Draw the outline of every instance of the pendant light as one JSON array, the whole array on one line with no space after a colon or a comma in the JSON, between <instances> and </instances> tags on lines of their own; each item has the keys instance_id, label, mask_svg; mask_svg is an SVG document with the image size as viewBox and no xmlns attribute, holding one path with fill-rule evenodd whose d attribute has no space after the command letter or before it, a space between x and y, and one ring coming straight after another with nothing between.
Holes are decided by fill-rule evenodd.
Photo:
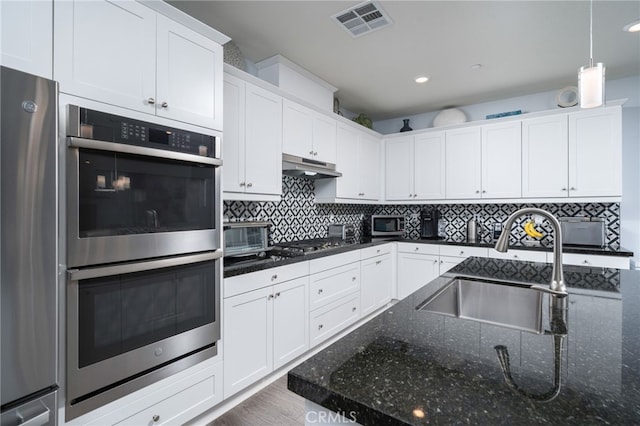
<instances>
[{"instance_id":1,"label":"pendant light","mask_svg":"<svg viewBox=\"0 0 640 426\"><path fill-rule=\"evenodd\" d=\"M579 69L578 81L580 104L580 108L592 108L602 106L605 98L605 67L603 63L598 63L594 64L593 59L593 0L590 0L590 57L588 66L584 66Z\"/></svg>"}]
</instances>

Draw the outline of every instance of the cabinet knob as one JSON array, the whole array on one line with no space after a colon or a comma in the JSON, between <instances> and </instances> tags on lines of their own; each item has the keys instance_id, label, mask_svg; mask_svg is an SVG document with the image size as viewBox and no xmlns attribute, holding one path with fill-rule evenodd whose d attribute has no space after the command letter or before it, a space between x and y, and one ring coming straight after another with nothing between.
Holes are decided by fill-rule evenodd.
<instances>
[{"instance_id":1,"label":"cabinet knob","mask_svg":"<svg viewBox=\"0 0 640 426\"><path fill-rule=\"evenodd\" d=\"M352 307L352 312L354 312L358 309L355 307L356 306Z\"/></svg>"},{"instance_id":2,"label":"cabinet knob","mask_svg":"<svg viewBox=\"0 0 640 426\"><path fill-rule=\"evenodd\" d=\"M161 107L166 109L167 107L168 109L168 103L166 102L162 102Z\"/></svg>"},{"instance_id":3,"label":"cabinet knob","mask_svg":"<svg viewBox=\"0 0 640 426\"><path fill-rule=\"evenodd\" d=\"M567 191L567 188L565 187L560 190L564 191Z\"/></svg>"},{"instance_id":4,"label":"cabinet knob","mask_svg":"<svg viewBox=\"0 0 640 426\"><path fill-rule=\"evenodd\" d=\"M414 194L413 197L416 198L417 196L417 194Z\"/></svg>"},{"instance_id":5,"label":"cabinet knob","mask_svg":"<svg viewBox=\"0 0 640 426\"><path fill-rule=\"evenodd\" d=\"M271 280L273 281L277 279L278 277L277 273L276 275L275 273L273 276L272 274Z\"/></svg>"},{"instance_id":6,"label":"cabinet knob","mask_svg":"<svg viewBox=\"0 0 640 426\"><path fill-rule=\"evenodd\" d=\"M475 193L478 194L481 192L478 190L476 190Z\"/></svg>"},{"instance_id":7,"label":"cabinet knob","mask_svg":"<svg viewBox=\"0 0 640 426\"><path fill-rule=\"evenodd\" d=\"M323 325L321 324L318 325L318 330L321 330L323 327Z\"/></svg>"},{"instance_id":8,"label":"cabinet knob","mask_svg":"<svg viewBox=\"0 0 640 426\"><path fill-rule=\"evenodd\" d=\"M280 292L276 292L274 297L276 297L276 298L280 296L281 293Z\"/></svg>"},{"instance_id":9,"label":"cabinet knob","mask_svg":"<svg viewBox=\"0 0 640 426\"><path fill-rule=\"evenodd\" d=\"M155 99L151 97L149 98L148 98L146 102L151 105L155 104Z\"/></svg>"},{"instance_id":10,"label":"cabinet knob","mask_svg":"<svg viewBox=\"0 0 640 426\"><path fill-rule=\"evenodd\" d=\"M482 190L482 193L486 193L486 190Z\"/></svg>"},{"instance_id":11,"label":"cabinet knob","mask_svg":"<svg viewBox=\"0 0 640 426\"><path fill-rule=\"evenodd\" d=\"M513 257L514 259L518 259L519 258L518 255L514 255Z\"/></svg>"},{"instance_id":12,"label":"cabinet knob","mask_svg":"<svg viewBox=\"0 0 640 426\"><path fill-rule=\"evenodd\" d=\"M313 150L309 151L309 154L312 155L313 155Z\"/></svg>"},{"instance_id":13,"label":"cabinet knob","mask_svg":"<svg viewBox=\"0 0 640 426\"><path fill-rule=\"evenodd\" d=\"M239 185L239 186L243 187L241 186L245 186L246 183L244 182L240 182Z\"/></svg>"},{"instance_id":14,"label":"cabinet knob","mask_svg":"<svg viewBox=\"0 0 640 426\"><path fill-rule=\"evenodd\" d=\"M409 194L408 197L411 198L412 196L412 194Z\"/></svg>"},{"instance_id":15,"label":"cabinet knob","mask_svg":"<svg viewBox=\"0 0 640 426\"><path fill-rule=\"evenodd\" d=\"M152 418L153 422L158 422L160 420L160 416L156 414L157 415L153 415Z\"/></svg>"},{"instance_id":16,"label":"cabinet knob","mask_svg":"<svg viewBox=\"0 0 640 426\"><path fill-rule=\"evenodd\" d=\"M357 278L354 276L353 278L352 276L352 281L356 281Z\"/></svg>"},{"instance_id":17,"label":"cabinet knob","mask_svg":"<svg viewBox=\"0 0 640 426\"><path fill-rule=\"evenodd\" d=\"M436 264L438 263L438 260L434 260L433 263Z\"/></svg>"},{"instance_id":18,"label":"cabinet knob","mask_svg":"<svg viewBox=\"0 0 640 426\"><path fill-rule=\"evenodd\" d=\"M570 187L571 192L572 191L576 191L578 189L574 187Z\"/></svg>"},{"instance_id":19,"label":"cabinet knob","mask_svg":"<svg viewBox=\"0 0 640 426\"><path fill-rule=\"evenodd\" d=\"M377 249L377 253L380 253L382 251L379 249Z\"/></svg>"},{"instance_id":20,"label":"cabinet knob","mask_svg":"<svg viewBox=\"0 0 640 426\"><path fill-rule=\"evenodd\" d=\"M252 183L247 183L247 187L252 187Z\"/></svg>"},{"instance_id":21,"label":"cabinet knob","mask_svg":"<svg viewBox=\"0 0 640 426\"><path fill-rule=\"evenodd\" d=\"M583 262L583 264L587 265L588 263L589 265L589 261L585 259Z\"/></svg>"},{"instance_id":22,"label":"cabinet knob","mask_svg":"<svg viewBox=\"0 0 640 426\"><path fill-rule=\"evenodd\" d=\"M323 293L323 289L318 289L318 294L322 294Z\"/></svg>"},{"instance_id":23,"label":"cabinet knob","mask_svg":"<svg viewBox=\"0 0 640 426\"><path fill-rule=\"evenodd\" d=\"M314 151L313 154L315 156L317 156L318 152L317 154L317 151Z\"/></svg>"},{"instance_id":24,"label":"cabinet knob","mask_svg":"<svg viewBox=\"0 0 640 426\"><path fill-rule=\"evenodd\" d=\"M445 262L441 260L440 263L441 264L443 264Z\"/></svg>"},{"instance_id":25,"label":"cabinet knob","mask_svg":"<svg viewBox=\"0 0 640 426\"><path fill-rule=\"evenodd\" d=\"M377 265L381 264L381 260L377 260L379 261L376 261L376 265Z\"/></svg>"},{"instance_id":26,"label":"cabinet knob","mask_svg":"<svg viewBox=\"0 0 640 426\"><path fill-rule=\"evenodd\" d=\"M419 251L419 247L415 247L414 250L415 251Z\"/></svg>"},{"instance_id":27,"label":"cabinet knob","mask_svg":"<svg viewBox=\"0 0 640 426\"><path fill-rule=\"evenodd\" d=\"M460 255L464 255L464 251L461 250L459 254Z\"/></svg>"},{"instance_id":28,"label":"cabinet knob","mask_svg":"<svg viewBox=\"0 0 640 426\"><path fill-rule=\"evenodd\" d=\"M275 295L271 294L269 295L268 296L268 300L270 300L274 298L274 296Z\"/></svg>"}]
</instances>

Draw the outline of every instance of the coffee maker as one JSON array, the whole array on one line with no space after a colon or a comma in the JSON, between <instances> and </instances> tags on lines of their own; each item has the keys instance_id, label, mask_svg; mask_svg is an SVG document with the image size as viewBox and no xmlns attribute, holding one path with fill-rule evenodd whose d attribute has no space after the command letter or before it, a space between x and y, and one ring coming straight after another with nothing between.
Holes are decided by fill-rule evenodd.
<instances>
[{"instance_id":1,"label":"coffee maker","mask_svg":"<svg viewBox=\"0 0 640 426\"><path fill-rule=\"evenodd\" d=\"M438 232L439 228L438 226L439 224L440 214L436 206L430 206L422 209L421 214L421 239L441 239Z\"/></svg>"}]
</instances>

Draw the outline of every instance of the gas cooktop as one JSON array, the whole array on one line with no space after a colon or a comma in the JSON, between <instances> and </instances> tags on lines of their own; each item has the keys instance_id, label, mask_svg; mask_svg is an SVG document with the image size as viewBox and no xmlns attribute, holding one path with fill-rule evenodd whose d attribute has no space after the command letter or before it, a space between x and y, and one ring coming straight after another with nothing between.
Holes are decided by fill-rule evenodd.
<instances>
[{"instance_id":1,"label":"gas cooktop","mask_svg":"<svg viewBox=\"0 0 640 426\"><path fill-rule=\"evenodd\" d=\"M354 241L342 239L343 238L314 238L316 239L311 239L288 242L282 242L273 247L271 252L275 255L292 257L295 256L303 256L309 254L341 247L355 243Z\"/></svg>"}]
</instances>

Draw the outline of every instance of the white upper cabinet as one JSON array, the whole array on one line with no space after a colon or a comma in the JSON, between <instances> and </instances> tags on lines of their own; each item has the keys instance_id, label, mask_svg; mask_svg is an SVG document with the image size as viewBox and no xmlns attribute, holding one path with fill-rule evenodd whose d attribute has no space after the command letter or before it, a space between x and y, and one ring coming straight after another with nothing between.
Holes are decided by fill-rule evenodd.
<instances>
[{"instance_id":1,"label":"white upper cabinet","mask_svg":"<svg viewBox=\"0 0 640 426\"><path fill-rule=\"evenodd\" d=\"M343 124L337 124L337 155L336 166L338 171L342 173L342 177L316 180L316 200L323 202L360 202L377 201L380 196L380 140L374 136L349 125Z\"/></svg>"},{"instance_id":2,"label":"white upper cabinet","mask_svg":"<svg viewBox=\"0 0 640 426\"><path fill-rule=\"evenodd\" d=\"M268 200L271 196L280 197L282 190L282 157L281 153L282 133L282 97L229 74L224 75L224 128L223 151L224 171L223 190L225 199Z\"/></svg>"},{"instance_id":3,"label":"white upper cabinet","mask_svg":"<svg viewBox=\"0 0 640 426\"><path fill-rule=\"evenodd\" d=\"M622 152L621 139L621 107L614 106L551 116L523 120L523 151L522 160L523 168L522 189L524 198L539 198L620 197L622 188L621 161Z\"/></svg>"},{"instance_id":4,"label":"white upper cabinet","mask_svg":"<svg viewBox=\"0 0 640 426\"><path fill-rule=\"evenodd\" d=\"M568 148L567 143L568 127L567 114L556 115L522 120L522 197L527 198L568 197Z\"/></svg>"},{"instance_id":5,"label":"white upper cabinet","mask_svg":"<svg viewBox=\"0 0 640 426\"><path fill-rule=\"evenodd\" d=\"M142 112L214 129L222 130L222 47L216 42L182 25L172 21L138 2L98 0L94 1L69 0L55 3L54 41L54 78L59 81L62 92Z\"/></svg>"},{"instance_id":6,"label":"white upper cabinet","mask_svg":"<svg viewBox=\"0 0 640 426\"><path fill-rule=\"evenodd\" d=\"M51 79L53 75L53 0L41 0L37 1L0 1L0 60L1 65L28 73Z\"/></svg>"},{"instance_id":7,"label":"white upper cabinet","mask_svg":"<svg viewBox=\"0 0 640 426\"><path fill-rule=\"evenodd\" d=\"M569 132L568 136L569 158L569 194L573 197L617 196L622 195L622 173L621 106L576 112L569 115Z\"/></svg>"},{"instance_id":8,"label":"white upper cabinet","mask_svg":"<svg viewBox=\"0 0 640 426\"><path fill-rule=\"evenodd\" d=\"M283 153L329 163L336 164L336 121L333 119L292 101L285 99L283 103Z\"/></svg>"},{"instance_id":9,"label":"white upper cabinet","mask_svg":"<svg viewBox=\"0 0 640 426\"><path fill-rule=\"evenodd\" d=\"M223 49L219 44L161 15L157 15L157 59L156 112L160 116L209 128L222 129L223 110L222 106L223 58Z\"/></svg>"},{"instance_id":10,"label":"white upper cabinet","mask_svg":"<svg viewBox=\"0 0 640 426\"><path fill-rule=\"evenodd\" d=\"M446 164L445 168L446 178L446 199L481 199L481 128L478 126L446 131Z\"/></svg>"},{"instance_id":11,"label":"white upper cabinet","mask_svg":"<svg viewBox=\"0 0 640 426\"><path fill-rule=\"evenodd\" d=\"M385 184L387 200L403 200L407 201L422 200L436 200L445 198L445 132L430 132L414 136L406 136L386 141L385 148L386 176Z\"/></svg>"},{"instance_id":12,"label":"white upper cabinet","mask_svg":"<svg viewBox=\"0 0 640 426\"><path fill-rule=\"evenodd\" d=\"M482 125L482 181L481 198L521 198L521 125L520 121L510 121L505 123Z\"/></svg>"}]
</instances>

